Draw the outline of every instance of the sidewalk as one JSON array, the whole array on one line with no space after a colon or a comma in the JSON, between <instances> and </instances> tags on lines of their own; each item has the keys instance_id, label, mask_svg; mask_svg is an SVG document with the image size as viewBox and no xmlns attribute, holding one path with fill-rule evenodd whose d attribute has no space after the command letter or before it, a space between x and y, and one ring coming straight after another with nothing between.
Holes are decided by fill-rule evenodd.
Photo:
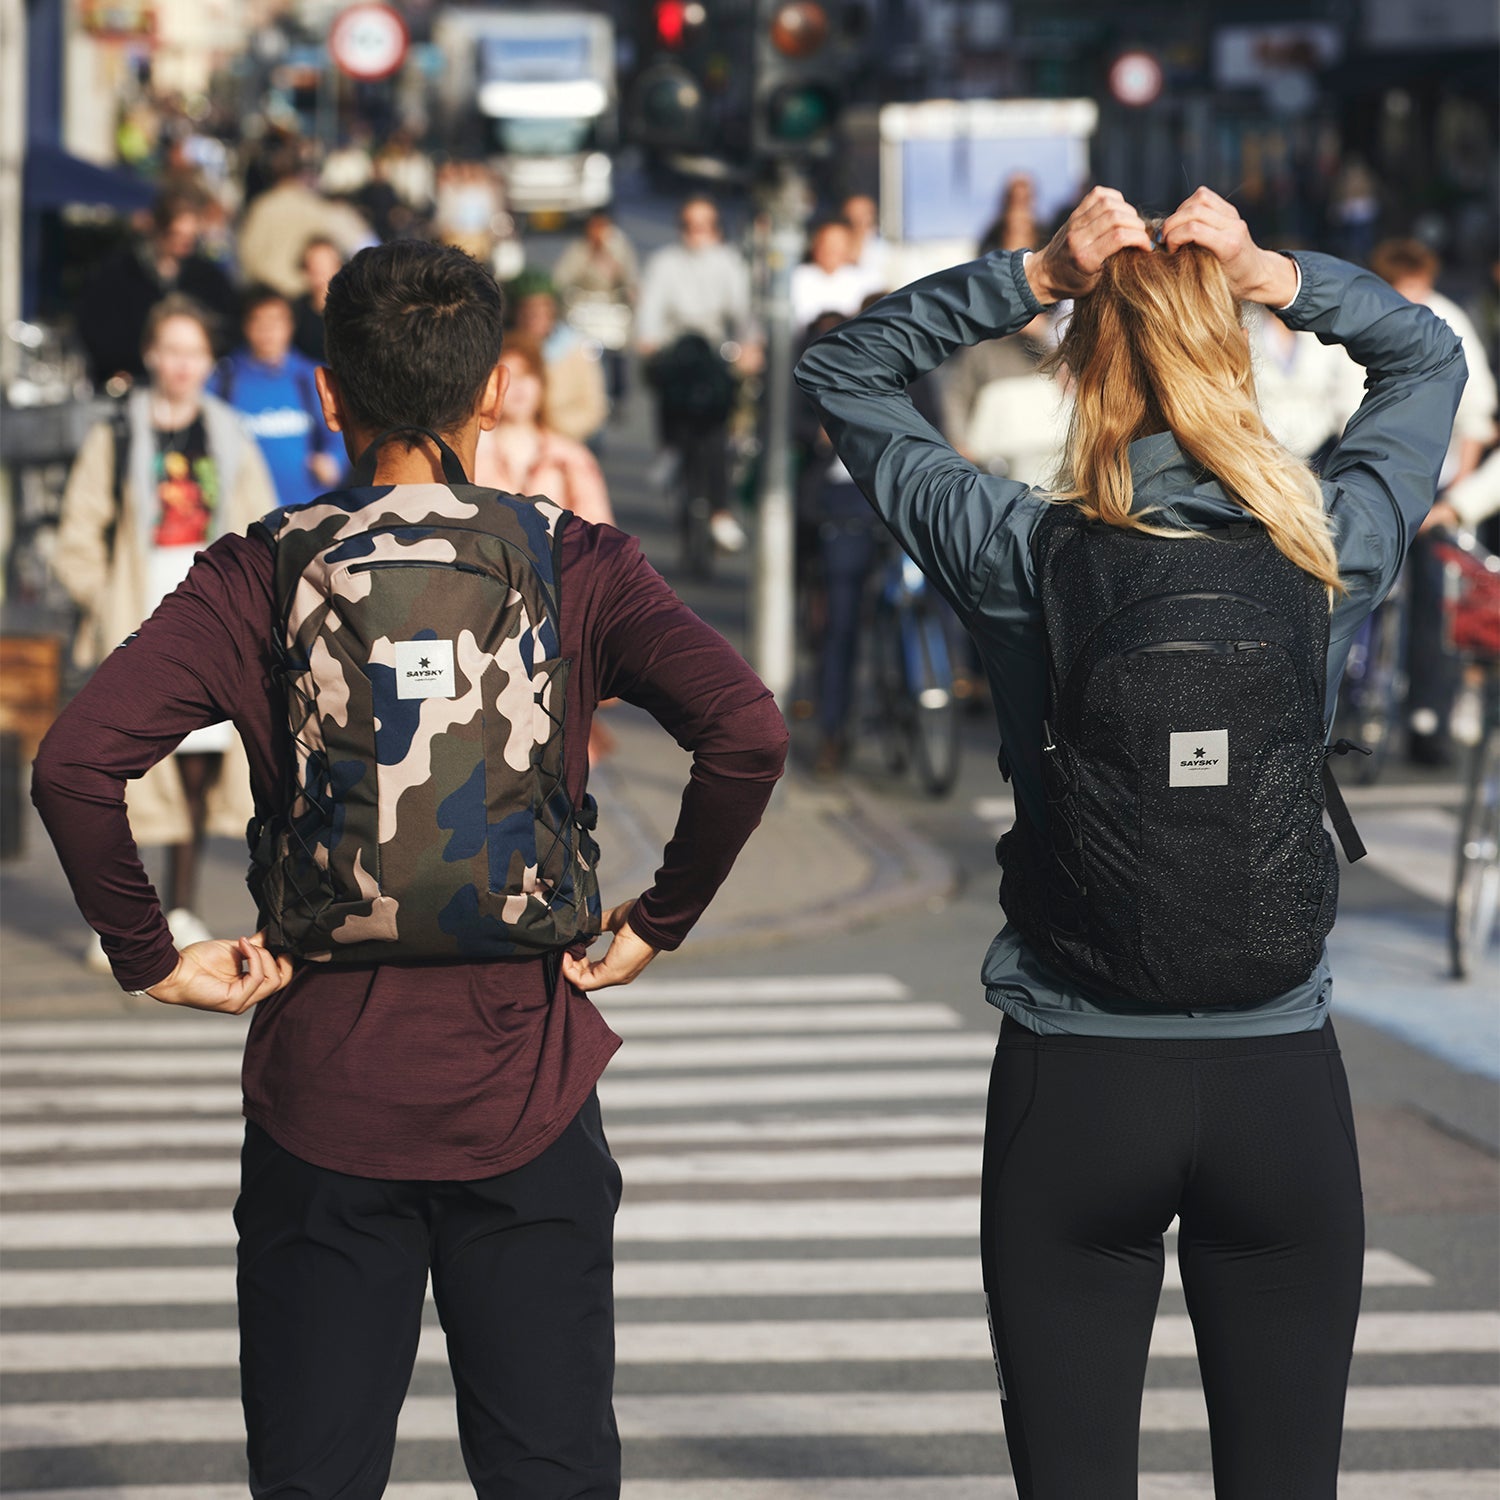
<instances>
[{"instance_id":1,"label":"sidewalk","mask_svg":"<svg viewBox=\"0 0 1500 1500\"><path fill-rule=\"evenodd\" d=\"M916 909L950 895L957 879L953 863L851 784L823 789L793 771L778 787L771 805L733 872L683 949L694 955L824 934L878 921L892 912ZM0 1017L11 1019L118 1013L153 1008L156 1002L128 998L110 978L87 971L80 960L87 934L40 821L28 806L23 856L0 867ZM675 823L691 760L645 713L622 705L608 712L608 724L618 743L615 753L592 774L590 785L600 804L601 880L606 907L648 888ZM255 917L243 884L247 855L230 840L212 840L204 864L202 914L214 932L228 937L248 930Z\"/></svg>"}]
</instances>

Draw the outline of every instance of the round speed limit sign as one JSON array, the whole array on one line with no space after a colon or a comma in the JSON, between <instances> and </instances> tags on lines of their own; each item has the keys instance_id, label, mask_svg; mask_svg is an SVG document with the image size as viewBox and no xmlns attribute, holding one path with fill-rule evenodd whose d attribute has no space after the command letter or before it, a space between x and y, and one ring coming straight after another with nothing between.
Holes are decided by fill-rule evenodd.
<instances>
[{"instance_id":1,"label":"round speed limit sign","mask_svg":"<svg viewBox=\"0 0 1500 1500\"><path fill-rule=\"evenodd\" d=\"M339 69L356 80L370 82L390 78L400 67L408 51L409 33L403 17L391 6L378 3L358 3L339 13L329 33L328 44L330 56Z\"/></svg>"}]
</instances>

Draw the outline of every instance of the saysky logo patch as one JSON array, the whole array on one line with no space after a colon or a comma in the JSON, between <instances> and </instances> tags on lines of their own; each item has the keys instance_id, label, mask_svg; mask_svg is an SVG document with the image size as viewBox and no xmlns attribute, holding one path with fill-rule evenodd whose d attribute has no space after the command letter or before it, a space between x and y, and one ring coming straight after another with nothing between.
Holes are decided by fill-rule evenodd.
<instances>
[{"instance_id":1,"label":"saysky logo patch","mask_svg":"<svg viewBox=\"0 0 1500 1500\"><path fill-rule=\"evenodd\" d=\"M450 640L395 641L394 648L398 698L455 697L453 644Z\"/></svg>"},{"instance_id":2,"label":"saysky logo patch","mask_svg":"<svg viewBox=\"0 0 1500 1500\"><path fill-rule=\"evenodd\" d=\"M1228 785L1228 729L1215 730L1171 733L1169 737L1169 787Z\"/></svg>"}]
</instances>

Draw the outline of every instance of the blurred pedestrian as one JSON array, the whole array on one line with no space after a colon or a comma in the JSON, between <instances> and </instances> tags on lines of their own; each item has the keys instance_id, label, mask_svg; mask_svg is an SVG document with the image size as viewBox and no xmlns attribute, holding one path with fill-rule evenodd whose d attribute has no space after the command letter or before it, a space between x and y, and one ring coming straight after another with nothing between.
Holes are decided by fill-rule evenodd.
<instances>
[{"instance_id":1,"label":"blurred pedestrian","mask_svg":"<svg viewBox=\"0 0 1500 1500\"><path fill-rule=\"evenodd\" d=\"M32 792L84 916L102 933L120 987L170 1005L255 1017L244 1036L242 1175L235 1213L240 1378L250 1496L375 1497L385 1488L430 1286L445 1325L463 1459L476 1492L493 1500L617 1497L622 1482L614 1382L613 1232L622 1181L606 1140L596 1084L619 1043L588 994L635 980L662 949L677 949L711 901L762 814L785 758L786 730L772 697L733 648L678 600L623 532L458 484L506 396L500 293L491 275L452 247L403 240L353 257L330 288L322 394L362 482L328 507L292 513L278 532L218 539L126 648L116 651L52 727L36 759ZM177 949L138 858L120 799L183 735L232 714L250 744L259 827L256 893L266 931ZM584 747L596 702L617 692L651 712L693 756L678 827L650 889L600 910ZM285 645L287 580L276 573L328 551L425 550L421 584L410 569L334 570L300 686L316 719L288 721L288 694L275 664ZM335 625L386 615L420 638L370 641L326 647ZM518 584L498 591L493 571L442 561L463 545ZM378 534L394 517L420 530L433 546ZM355 963L313 961L349 939L361 949ZM607 929L613 940L601 957L584 952Z\"/></svg>"},{"instance_id":2,"label":"blurred pedestrian","mask_svg":"<svg viewBox=\"0 0 1500 1500\"><path fill-rule=\"evenodd\" d=\"M1017 823L1000 844L1006 919L984 962L987 999L1004 1012L991 1081L981 1196L981 1258L1008 1445L1020 1500L1122 1497L1137 1493L1142 1391L1172 1222L1208 1406L1217 1494L1253 1500L1333 1500L1364 1262L1363 1206L1349 1093L1328 1013L1332 985L1324 938L1335 914L1337 869L1324 826L1326 730L1353 634L1394 582L1408 538L1431 505L1465 371L1459 339L1368 272L1319 254L1280 255L1255 246L1232 204L1202 188L1163 222L1148 225L1117 191L1095 188L1042 251L997 252L914 283L816 342L796 371L862 493L974 634L993 685L1003 767L1014 785ZM1012 334L1067 296L1076 306L1059 351L1074 383L1075 413L1059 482L1047 492L974 469L914 413L906 387L962 346ZM1270 437L1257 411L1240 301L1276 308L1289 325L1340 342L1367 371L1368 392L1318 481Z\"/></svg>"},{"instance_id":3,"label":"blurred pedestrian","mask_svg":"<svg viewBox=\"0 0 1500 1500\"><path fill-rule=\"evenodd\" d=\"M605 210L596 210L587 219L583 235L566 246L552 275L567 321L587 338L593 339L602 347L607 393L616 406L626 395L628 362L639 283L638 259L628 237Z\"/></svg>"},{"instance_id":4,"label":"blurred pedestrian","mask_svg":"<svg viewBox=\"0 0 1500 1500\"><path fill-rule=\"evenodd\" d=\"M550 373L539 344L523 334L508 336L500 361L509 373L509 387L495 427L480 436L475 463L474 482L519 495L543 495L592 524L615 524L603 471L588 447L551 427L546 414Z\"/></svg>"},{"instance_id":5,"label":"blurred pedestrian","mask_svg":"<svg viewBox=\"0 0 1500 1500\"><path fill-rule=\"evenodd\" d=\"M205 201L200 190L178 186L162 191L151 208L150 233L105 260L84 286L77 303L76 325L87 355L90 377L99 388L116 375L135 380L144 376L142 335L153 307L170 293L190 296L212 315L219 349L227 347L236 311L235 291L223 270L197 252L204 225Z\"/></svg>"},{"instance_id":6,"label":"blurred pedestrian","mask_svg":"<svg viewBox=\"0 0 1500 1500\"><path fill-rule=\"evenodd\" d=\"M280 506L302 504L335 487L343 471L333 434L326 425L315 386L315 364L292 346L294 318L290 301L273 288L262 286L249 289L242 299L243 346L228 357L216 371L207 389L239 413L244 428L256 439L269 470Z\"/></svg>"},{"instance_id":7,"label":"blurred pedestrian","mask_svg":"<svg viewBox=\"0 0 1500 1500\"><path fill-rule=\"evenodd\" d=\"M1037 211L1035 182L1028 172L1015 172L1007 179L996 216L981 236L979 248L981 255L997 249L1009 251L1030 248L1042 237Z\"/></svg>"},{"instance_id":8,"label":"blurred pedestrian","mask_svg":"<svg viewBox=\"0 0 1500 1500\"><path fill-rule=\"evenodd\" d=\"M277 502L262 454L230 408L204 390L214 364L208 314L183 294L171 294L152 309L141 341L150 383L133 391L114 417L93 427L82 445L65 489L55 555L56 575L82 611L74 652L78 665L92 668L119 646L185 577L198 551L220 536L242 532ZM169 846L163 896L174 941L184 945L209 936L197 911L199 860L205 832L241 839L252 812L245 755L225 713L180 739L148 773L129 784L128 799L133 834L142 844ZM103 965L103 950L96 944L89 955L93 966Z\"/></svg>"},{"instance_id":9,"label":"blurred pedestrian","mask_svg":"<svg viewBox=\"0 0 1500 1500\"><path fill-rule=\"evenodd\" d=\"M323 317L329 284L343 264L345 258L337 243L324 236L315 236L303 246L301 261L305 290L292 301L294 321L294 346L315 365L324 362L325 350Z\"/></svg>"},{"instance_id":10,"label":"blurred pedestrian","mask_svg":"<svg viewBox=\"0 0 1500 1500\"><path fill-rule=\"evenodd\" d=\"M714 544L724 551L742 551L747 536L729 506L728 416L733 404L733 377L757 375L763 365L763 343L752 316L749 268L742 254L724 243L717 206L706 196L692 196L679 209L679 242L656 251L643 270L635 338L656 398L658 437L668 466L674 467L690 498L707 502ZM669 473L664 465L660 473L664 487Z\"/></svg>"},{"instance_id":11,"label":"blurred pedestrian","mask_svg":"<svg viewBox=\"0 0 1500 1500\"><path fill-rule=\"evenodd\" d=\"M871 290L866 274L856 265L854 237L849 225L841 220L827 219L814 225L809 233L806 259L792 270L790 286L793 331L799 335L818 317L827 312L848 316L858 311L862 302Z\"/></svg>"},{"instance_id":12,"label":"blurred pedestrian","mask_svg":"<svg viewBox=\"0 0 1500 1500\"><path fill-rule=\"evenodd\" d=\"M845 198L840 209L840 217L849 225L853 241L852 250L853 261L865 280L865 294L889 292L895 285L895 269L892 248L879 232L877 203L874 198L866 194L854 194Z\"/></svg>"},{"instance_id":13,"label":"blurred pedestrian","mask_svg":"<svg viewBox=\"0 0 1500 1500\"><path fill-rule=\"evenodd\" d=\"M1434 544L1440 538L1426 533L1444 514L1431 518L1414 546L1408 568L1407 697L1407 755L1417 765L1444 767L1452 763L1451 720L1462 677L1462 662L1447 646L1444 628L1444 569ZM1481 338L1463 310L1434 288L1441 265L1434 251L1417 239L1397 239L1380 242L1370 256L1371 269L1408 300L1428 308L1460 338L1469 372L1439 482L1440 490L1462 481L1476 470L1483 452L1493 443L1496 429L1496 385Z\"/></svg>"},{"instance_id":14,"label":"blurred pedestrian","mask_svg":"<svg viewBox=\"0 0 1500 1500\"><path fill-rule=\"evenodd\" d=\"M272 184L253 201L241 224L238 247L241 274L248 283L269 285L293 299L305 290L302 251L310 240L327 237L347 255L373 240L369 226L351 206L326 199L308 184L302 144L288 141L273 153L266 164Z\"/></svg>"},{"instance_id":15,"label":"blurred pedestrian","mask_svg":"<svg viewBox=\"0 0 1500 1500\"><path fill-rule=\"evenodd\" d=\"M1290 329L1272 310L1253 304L1246 308L1246 322L1260 411L1269 431L1283 447L1304 461L1322 460L1337 442L1345 424L1363 399L1364 373L1339 344L1324 344L1312 333Z\"/></svg>"},{"instance_id":16,"label":"blurred pedestrian","mask_svg":"<svg viewBox=\"0 0 1500 1500\"><path fill-rule=\"evenodd\" d=\"M599 346L560 318L557 292L550 276L543 271L527 271L507 285L509 321L516 334L539 347L546 362L547 378L545 420L551 430L581 443L588 443L598 435L608 418L608 400Z\"/></svg>"}]
</instances>

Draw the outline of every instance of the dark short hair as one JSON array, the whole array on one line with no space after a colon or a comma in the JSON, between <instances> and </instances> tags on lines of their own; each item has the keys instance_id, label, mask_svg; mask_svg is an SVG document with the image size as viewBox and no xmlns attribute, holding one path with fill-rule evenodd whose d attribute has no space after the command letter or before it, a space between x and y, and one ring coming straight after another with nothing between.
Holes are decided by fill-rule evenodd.
<instances>
[{"instance_id":1,"label":"dark short hair","mask_svg":"<svg viewBox=\"0 0 1500 1500\"><path fill-rule=\"evenodd\" d=\"M176 183L163 188L154 199L151 210L151 220L154 231L164 233L179 218L189 214L201 217L206 207L205 195L200 189L188 183Z\"/></svg>"},{"instance_id":2,"label":"dark short hair","mask_svg":"<svg viewBox=\"0 0 1500 1500\"><path fill-rule=\"evenodd\" d=\"M290 299L282 292L266 283L254 283L241 294L239 305L241 320L247 320L258 308L273 302L278 302L290 308Z\"/></svg>"},{"instance_id":3,"label":"dark short hair","mask_svg":"<svg viewBox=\"0 0 1500 1500\"><path fill-rule=\"evenodd\" d=\"M1435 278L1440 268L1439 259L1432 249L1421 241L1413 238L1387 239L1376 245L1370 256L1370 269L1378 276L1390 283L1412 276Z\"/></svg>"},{"instance_id":4,"label":"dark short hair","mask_svg":"<svg viewBox=\"0 0 1500 1500\"><path fill-rule=\"evenodd\" d=\"M445 435L457 431L469 417L502 350L503 296L492 274L470 255L451 246L420 240L398 240L359 251L331 280L324 314L326 355L348 415L358 424L377 431L416 424Z\"/></svg>"}]
</instances>

